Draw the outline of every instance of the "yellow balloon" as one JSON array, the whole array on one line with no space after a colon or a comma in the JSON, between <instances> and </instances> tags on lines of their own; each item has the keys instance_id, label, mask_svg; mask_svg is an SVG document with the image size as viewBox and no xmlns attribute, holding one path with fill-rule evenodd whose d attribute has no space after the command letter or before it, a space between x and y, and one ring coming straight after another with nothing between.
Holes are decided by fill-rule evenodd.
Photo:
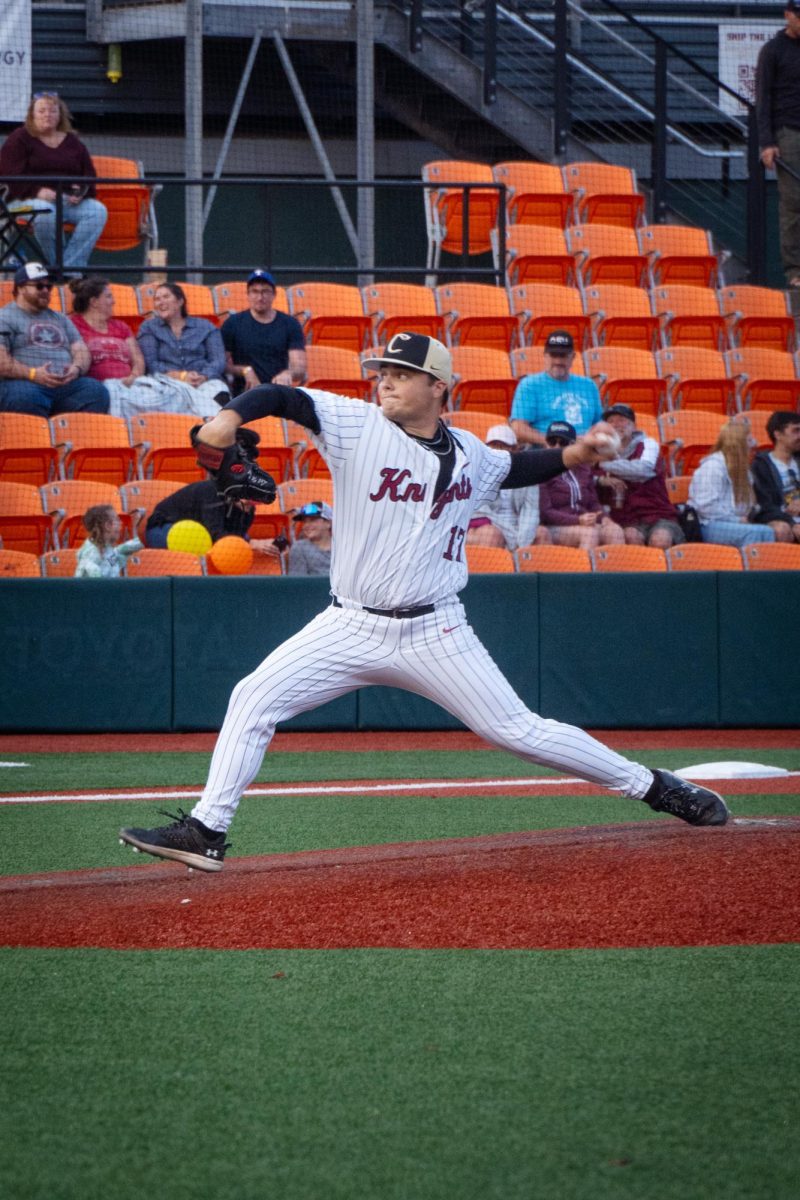
<instances>
[{"instance_id":1,"label":"yellow balloon","mask_svg":"<svg viewBox=\"0 0 800 1200\"><path fill-rule=\"evenodd\" d=\"M198 522L186 519L178 521L172 526L167 535L167 547L172 551L194 554L200 556L206 554L212 545L212 539L210 534L204 526Z\"/></svg>"}]
</instances>

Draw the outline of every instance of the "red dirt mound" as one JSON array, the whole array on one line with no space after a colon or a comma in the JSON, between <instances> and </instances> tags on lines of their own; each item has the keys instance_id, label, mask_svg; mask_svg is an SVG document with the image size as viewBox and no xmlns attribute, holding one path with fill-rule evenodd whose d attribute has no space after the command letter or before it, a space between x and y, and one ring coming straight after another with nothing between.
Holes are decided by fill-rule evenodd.
<instances>
[{"instance_id":1,"label":"red dirt mound","mask_svg":"<svg viewBox=\"0 0 800 1200\"><path fill-rule=\"evenodd\" d=\"M736 819L723 829L692 829L669 820L640 823L231 860L220 875L193 873L171 864L12 878L0 882L0 942L7 945L162 949L340 948L363 947L468 948L591 948L795 942L800 928L800 818Z\"/></svg>"}]
</instances>

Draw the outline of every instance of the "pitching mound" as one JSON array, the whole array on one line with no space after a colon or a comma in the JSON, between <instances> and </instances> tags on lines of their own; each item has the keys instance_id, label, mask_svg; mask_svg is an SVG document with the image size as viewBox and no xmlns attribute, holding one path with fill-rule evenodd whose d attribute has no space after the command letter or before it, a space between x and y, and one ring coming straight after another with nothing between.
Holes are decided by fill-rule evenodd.
<instances>
[{"instance_id":1,"label":"pitching mound","mask_svg":"<svg viewBox=\"0 0 800 1200\"><path fill-rule=\"evenodd\" d=\"M797 941L800 913L800 818L736 819L723 829L696 829L664 821L230 860L217 876L157 862L125 868L10 878L0 883L0 941L6 945L159 949L345 948L360 947L469 948L586 948L769 943Z\"/></svg>"}]
</instances>

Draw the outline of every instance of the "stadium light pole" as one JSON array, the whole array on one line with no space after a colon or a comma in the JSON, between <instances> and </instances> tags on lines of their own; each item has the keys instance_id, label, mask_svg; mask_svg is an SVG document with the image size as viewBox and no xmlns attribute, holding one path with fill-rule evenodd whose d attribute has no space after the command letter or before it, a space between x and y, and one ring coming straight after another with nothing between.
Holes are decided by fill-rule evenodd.
<instances>
[{"instance_id":1,"label":"stadium light pole","mask_svg":"<svg viewBox=\"0 0 800 1200\"><path fill-rule=\"evenodd\" d=\"M375 174L375 98L374 75L374 0L357 0L357 181L370 185L357 188L358 258L359 272L359 286L367 286L374 281L373 271L375 251L375 190L373 186Z\"/></svg>"},{"instance_id":2,"label":"stadium light pole","mask_svg":"<svg viewBox=\"0 0 800 1200\"><path fill-rule=\"evenodd\" d=\"M184 83L185 105L185 133L184 174L186 179L203 177L203 0L185 0L185 74ZM191 283L201 282L199 271L203 260L202 186L186 186L185 192L185 262L190 269L186 276Z\"/></svg>"}]
</instances>

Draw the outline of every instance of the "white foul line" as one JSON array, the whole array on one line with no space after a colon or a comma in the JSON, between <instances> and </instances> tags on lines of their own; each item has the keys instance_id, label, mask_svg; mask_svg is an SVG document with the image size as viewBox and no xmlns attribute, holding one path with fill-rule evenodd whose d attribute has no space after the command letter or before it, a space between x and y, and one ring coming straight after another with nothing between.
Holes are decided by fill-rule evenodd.
<instances>
[{"instance_id":1,"label":"white foul line","mask_svg":"<svg viewBox=\"0 0 800 1200\"><path fill-rule=\"evenodd\" d=\"M533 776L520 779L438 781L422 780L416 782L371 784L280 786L250 788L244 793L245 797L306 795L361 794L396 792L422 792L436 789L459 790L473 790L500 787L538 787L548 785L561 785L582 784L587 781L578 778ZM101 801L197 799L202 794L201 790L140 791L99 793L0 796L0 804Z\"/></svg>"}]
</instances>

